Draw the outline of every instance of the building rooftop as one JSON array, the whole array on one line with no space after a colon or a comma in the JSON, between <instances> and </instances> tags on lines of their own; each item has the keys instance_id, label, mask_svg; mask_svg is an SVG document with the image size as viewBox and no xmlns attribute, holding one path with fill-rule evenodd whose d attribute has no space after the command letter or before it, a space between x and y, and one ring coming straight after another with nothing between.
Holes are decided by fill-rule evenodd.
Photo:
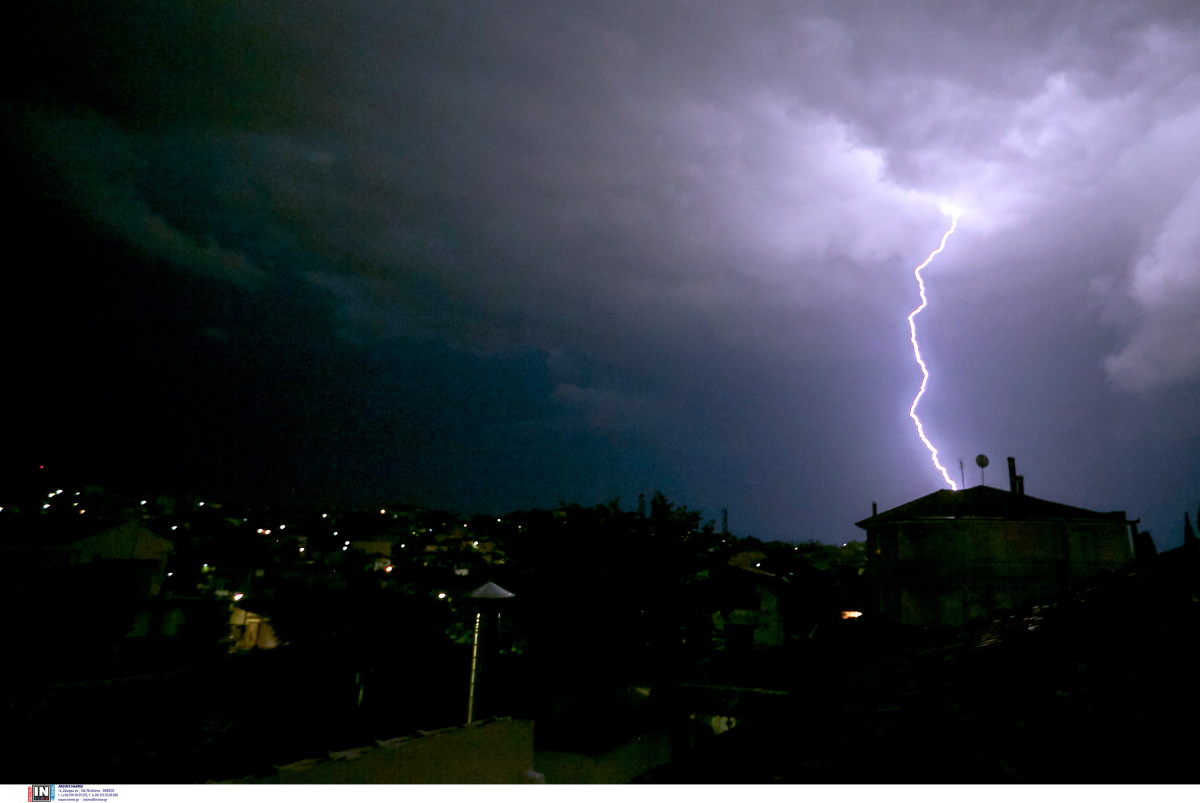
<instances>
[{"instance_id":1,"label":"building rooftop","mask_svg":"<svg viewBox=\"0 0 1200 803\"><path fill-rule=\"evenodd\" d=\"M866 529L882 524L935 519L950 519L1061 520L1126 521L1125 511L1099 512L1062 504L982 485L957 491L943 489L857 522L857 526Z\"/></svg>"}]
</instances>

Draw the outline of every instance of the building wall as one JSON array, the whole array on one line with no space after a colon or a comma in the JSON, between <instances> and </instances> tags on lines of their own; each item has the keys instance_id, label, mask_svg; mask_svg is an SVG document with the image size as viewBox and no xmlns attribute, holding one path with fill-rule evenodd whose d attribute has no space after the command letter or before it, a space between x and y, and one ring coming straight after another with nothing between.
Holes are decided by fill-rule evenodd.
<instances>
[{"instance_id":1,"label":"building wall","mask_svg":"<svg viewBox=\"0 0 1200 803\"><path fill-rule=\"evenodd\" d=\"M1036 597L1056 593L1103 572L1123 568L1132 560L1127 527L1123 521L1019 521L958 519L881 525L868 531L869 568L875 614L889 620L908 625L957 627Z\"/></svg>"},{"instance_id":2,"label":"building wall","mask_svg":"<svg viewBox=\"0 0 1200 803\"><path fill-rule=\"evenodd\" d=\"M279 642L269 618L243 609L231 606L230 626L231 630L230 641L231 645L230 652L242 651L256 649L272 649L279 646Z\"/></svg>"}]
</instances>

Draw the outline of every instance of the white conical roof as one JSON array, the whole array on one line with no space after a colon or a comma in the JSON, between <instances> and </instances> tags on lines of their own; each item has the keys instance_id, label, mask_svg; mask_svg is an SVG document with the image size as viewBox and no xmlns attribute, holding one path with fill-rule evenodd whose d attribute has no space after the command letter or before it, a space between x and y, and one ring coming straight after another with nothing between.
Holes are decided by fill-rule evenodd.
<instances>
[{"instance_id":1,"label":"white conical roof","mask_svg":"<svg viewBox=\"0 0 1200 803\"><path fill-rule=\"evenodd\" d=\"M516 595L491 582L489 582L469 594L473 598L492 599L512 598Z\"/></svg>"}]
</instances>

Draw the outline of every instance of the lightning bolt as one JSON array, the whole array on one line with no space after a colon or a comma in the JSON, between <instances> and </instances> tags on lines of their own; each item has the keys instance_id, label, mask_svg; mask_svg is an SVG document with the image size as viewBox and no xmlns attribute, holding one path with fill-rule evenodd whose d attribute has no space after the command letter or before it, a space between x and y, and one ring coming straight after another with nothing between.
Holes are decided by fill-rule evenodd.
<instances>
[{"instance_id":1,"label":"lightning bolt","mask_svg":"<svg viewBox=\"0 0 1200 803\"><path fill-rule=\"evenodd\" d=\"M914 421L918 435L930 452L934 466L940 471L943 477L953 490L957 490L957 486L946 469L938 460L938 451L926 436L922 423L916 412L918 404L925 392L930 375L927 367L921 356L917 338L915 317L928 306L924 282L920 272L932 262L935 257L943 251L949 238L956 229L959 215L959 211L950 211L952 219L949 229L943 234L939 246L930 253L927 258L913 270L919 287L921 302L907 317L910 330L910 337L916 361L922 371L922 382L909 410L909 416Z\"/></svg>"}]
</instances>

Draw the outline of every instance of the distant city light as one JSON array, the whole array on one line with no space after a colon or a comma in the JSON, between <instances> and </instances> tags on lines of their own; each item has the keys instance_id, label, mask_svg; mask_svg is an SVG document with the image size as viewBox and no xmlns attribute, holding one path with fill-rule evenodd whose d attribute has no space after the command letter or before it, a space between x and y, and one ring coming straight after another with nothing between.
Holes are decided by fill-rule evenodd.
<instances>
[{"instance_id":1,"label":"distant city light","mask_svg":"<svg viewBox=\"0 0 1200 803\"><path fill-rule=\"evenodd\" d=\"M170 529L173 530L171 531L177 530L178 526L176 525L172 525Z\"/></svg>"},{"instance_id":2,"label":"distant city light","mask_svg":"<svg viewBox=\"0 0 1200 803\"><path fill-rule=\"evenodd\" d=\"M328 514L326 513L322 513L321 516L323 518L327 518Z\"/></svg>"},{"instance_id":3,"label":"distant city light","mask_svg":"<svg viewBox=\"0 0 1200 803\"><path fill-rule=\"evenodd\" d=\"M405 548L407 544L401 543L400 546L401 549Z\"/></svg>"},{"instance_id":4,"label":"distant city light","mask_svg":"<svg viewBox=\"0 0 1200 803\"><path fill-rule=\"evenodd\" d=\"M857 618L861 617L863 615L861 611L841 611L841 617L843 620Z\"/></svg>"},{"instance_id":5,"label":"distant city light","mask_svg":"<svg viewBox=\"0 0 1200 803\"><path fill-rule=\"evenodd\" d=\"M205 503L202 501L197 504L200 506L204 506Z\"/></svg>"},{"instance_id":6,"label":"distant city light","mask_svg":"<svg viewBox=\"0 0 1200 803\"><path fill-rule=\"evenodd\" d=\"M43 509L47 509L51 506L48 504L43 504Z\"/></svg>"},{"instance_id":7,"label":"distant city light","mask_svg":"<svg viewBox=\"0 0 1200 803\"><path fill-rule=\"evenodd\" d=\"M302 553L306 550L305 549L304 547L300 547L299 550L300 553Z\"/></svg>"},{"instance_id":8,"label":"distant city light","mask_svg":"<svg viewBox=\"0 0 1200 803\"><path fill-rule=\"evenodd\" d=\"M395 567L391 565L384 567L384 571L388 573L392 572L393 568Z\"/></svg>"},{"instance_id":9,"label":"distant city light","mask_svg":"<svg viewBox=\"0 0 1200 803\"><path fill-rule=\"evenodd\" d=\"M380 509L380 514L385 514L386 512L386 510L384 509Z\"/></svg>"},{"instance_id":10,"label":"distant city light","mask_svg":"<svg viewBox=\"0 0 1200 803\"><path fill-rule=\"evenodd\" d=\"M446 594L444 592L440 592L438 595L438 599L444 599L446 598Z\"/></svg>"},{"instance_id":11,"label":"distant city light","mask_svg":"<svg viewBox=\"0 0 1200 803\"><path fill-rule=\"evenodd\" d=\"M286 528L286 525L282 524L280 526L279 524L279 529L283 529Z\"/></svg>"},{"instance_id":12,"label":"distant city light","mask_svg":"<svg viewBox=\"0 0 1200 803\"><path fill-rule=\"evenodd\" d=\"M347 551L349 547L347 546L343 546L343 551Z\"/></svg>"},{"instance_id":13,"label":"distant city light","mask_svg":"<svg viewBox=\"0 0 1200 803\"><path fill-rule=\"evenodd\" d=\"M168 577L169 577L173 576L173 572L169 572L165 575Z\"/></svg>"},{"instance_id":14,"label":"distant city light","mask_svg":"<svg viewBox=\"0 0 1200 803\"><path fill-rule=\"evenodd\" d=\"M242 593L237 593L233 595L233 599L236 601L240 601L244 596L244 594Z\"/></svg>"},{"instance_id":15,"label":"distant city light","mask_svg":"<svg viewBox=\"0 0 1200 803\"><path fill-rule=\"evenodd\" d=\"M142 505L146 505L147 504L147 500L141 500L140 504Z\"/></svg>"}]
</instances>

